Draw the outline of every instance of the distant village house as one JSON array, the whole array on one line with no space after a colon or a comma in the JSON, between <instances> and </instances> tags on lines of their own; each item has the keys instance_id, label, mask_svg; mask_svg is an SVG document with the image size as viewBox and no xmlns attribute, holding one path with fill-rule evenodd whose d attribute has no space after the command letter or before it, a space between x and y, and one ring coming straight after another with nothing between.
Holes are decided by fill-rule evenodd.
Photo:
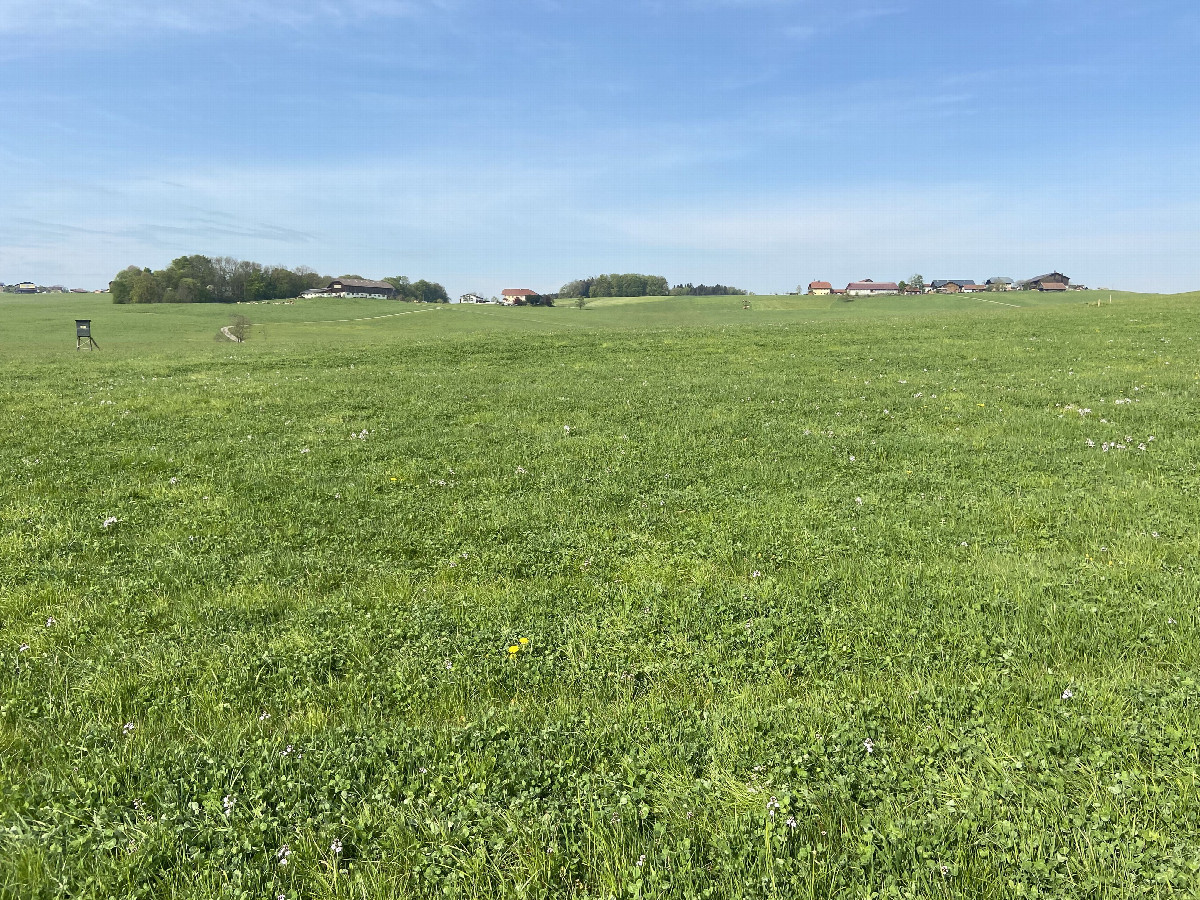
<instances>
[{"instance_id":1,"label":"distant village house","mask_svg":"<svg viewBox=\"0 0 1200 900\"><path fill-rule=\"evenodd\" d=\"M869 296L893 294L901 293L898 284L893 282L875 282L870 279L848 284L845 293L850 296Z\"/></svg>"},{"instance_id":2,"label":"distant village house","mask_svg":"<svg viewBox=\"0 0 1200 900\"><path fill-rule=\"evenodd\" d=\"M529 302L530 298L539 296L538 292L527 289L504 289L501 296L503 305L510 306L524 305Z\"/></svg>"},{"instance_id":3,"label":"distant village house","mask_svg":"<svg viewBox=\"0 0 1200 900\"><path fill-rule=\"evenodd\" d=\"M975 283L973 279L934 279L930 285L930 289L935 292L946 293L959 293L964 291L967 286L975 287Z\"/></svg>"},{"instance_id":4,"label":"distant village house","mask_svg":"<svg viewBox=\"0 0 1200 900\"><path fill-rule=\"evenodd\" d=\"M807 292L811 295L830 295L832 291L832 283L821 281L814 281L809 284Z\"/></svg>"}]
</instances>

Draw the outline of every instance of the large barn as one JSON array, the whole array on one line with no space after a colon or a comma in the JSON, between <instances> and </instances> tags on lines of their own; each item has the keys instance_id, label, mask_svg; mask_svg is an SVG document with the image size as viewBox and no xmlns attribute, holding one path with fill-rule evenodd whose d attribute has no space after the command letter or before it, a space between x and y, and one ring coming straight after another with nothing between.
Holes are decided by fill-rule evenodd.
<instances>
[{"instance_id":1,"label":"large barn","mask_svg":"<svg viewBox=\"0 0 1200 900\"><path fill-rule=\"evenodd\" d=\"M1065 290L1070 284L1070 278L1057 271L1021 282L1021 287L1026 290ZM1046 286L1052 284L1062 285L1062 287L1053 287L1047 288Z\"/></svg>"},{"instance_id":2,"label":"large barn","mask_svg":"<svg viewBox=\"0 0 1200 900\"><path fill-rule=\"evenodd\" d=\"M340 278L332 281L324 288L307 291L301 296L310 297L367 298L382 298L389 299L395 296L395 288L387 282L362 279Z\"/></svg>"},{"instance_id":3,"label":"large barn","mask_svg":"<svg viewBox=\"0 0 1200 900\"><path fill-rule=\"evenodd\" d=\"M900 292L898 284L893 282L874 282L868 278L862 281L849 283L844 293L850 296L866 296L896 294Z\"/></svg>"}]
</instances>

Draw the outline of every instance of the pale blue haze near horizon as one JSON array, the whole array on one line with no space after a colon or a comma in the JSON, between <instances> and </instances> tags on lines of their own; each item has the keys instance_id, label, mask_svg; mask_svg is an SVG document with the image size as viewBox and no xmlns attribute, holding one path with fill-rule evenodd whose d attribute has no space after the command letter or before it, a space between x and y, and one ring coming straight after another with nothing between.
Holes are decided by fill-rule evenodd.
<instances>
[{"instance_id":1,"label":"pale blue haze near horizon","mask_svg":"<svg viewBox=\"0 0 1200 900\"><path fill-rule=\"evenodd\" d=\"M672 282L722 282L762 293L787 292L812 280L1029 277L1056 269L1092 286L1173 292L1200 288L1200 5L1191 0L992 0L986 3L865 0L676 0L485 3L472 0L126 0L1 0L0 16L0 278L95 289L128 264L160 268L184 254L227 255L337 274L428 278L458 293L517 287L552 292L569 279L608 272L659 273Z\"/></svg>"}]
</instances>

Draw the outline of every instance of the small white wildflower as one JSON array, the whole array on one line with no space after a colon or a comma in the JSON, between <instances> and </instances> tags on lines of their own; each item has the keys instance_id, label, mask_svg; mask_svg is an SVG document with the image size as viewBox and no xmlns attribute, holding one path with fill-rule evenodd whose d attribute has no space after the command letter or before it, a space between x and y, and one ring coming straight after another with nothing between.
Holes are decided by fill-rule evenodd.
<instances>
[{"instance_id":1,"label":"small white wildflower","mask_svg":"<svg viewBox=\"0 0 1200 900\"><path fill-rule=\"evenodd\" d=\"M106 529L118 523L117 517L109 517L104 520L101 527Z\"/></svg>"},{"instance_id":2,"label":"small white wildflower","mask_svg":"<svg viewBox=\"0 0 1200 900\"><path fill-rule=\"evenodd\" d=\"M25 653L30 649L30 645L27 643L21 643L18 649L18 653Z\"/></svg>"},{"instance_id":3,"label":"small white wildflower","mask_svg":"<svg viewBox=\"0 0 1200 900\"><path fill-rule=\"evenodd\" d=\"M123 727L122 732L123 736L127 736L133 732L136 728L135 724L131 722L127 722Z\"/></svg>"},{"instance_id":4,"label":"small white wildflower","mask_svg":"<svg viewBox=\"0 0 1200 900\"><path fill-rule=\"evenodd\" d=\"M454 667L450 659L446 659L444 663L445 667L447 671L452 671Z\"/></svg>"},{"instance_id":5,"label":"small white wildflower","mask_svg":"<svg viewBox=\"0 0 1200 900\"><path fill-rule=\"evenodd\" d=\"M276 851L276 858L278 866L285 866L288 864L289 858L292 852L288 845L284 844Z\"/></svg>"},{"instance_id":6,"label":"small white wildflower","mask_svg":"<svg viewBox=\"0 0 1200 900\"><path fill-rule=\"evenodd\" d=\"M849 461L852 462L856 461L856 457L854 455L850 455L849 457Z\"/></svg>"},{"instance_id":7,"label":"small white wildflower","mask_svg":"<svg viewBox=\"0 0 1200 900\"><path fill-rule=\"evenodd\" d=\"M794 816L789 816L785 823L786 826L793 830L794 830L799 826Z\"/></svg>"},{"instance_id":8,"label":"small white wildflower","mask_svg":"<svg viewBox=\"0 0 1200 900\"><path fill-rule=\"evenodd\" d=\"M646 859L646 855L642 853L639 857L636 863L636 867L640 867L644 866Z\"/></svg>"},{"instance_id":9,"label":"small white wildflower","mask_svg":"<svg viewBox=\"0 0 1200 900\"><path fill-rule=\"evenodd\" d=\"M950 870L948 866L943 863L940 867L941 875L945 876L949 874Z\"/></svg>"},{"instance_id":10,"label":"small white wildflower","mask_svg":"<svg viewBox=\"0 0 1200 900\"><path fill-rule=\"evenodd\" d=\"M864 500L860 497L856 497L855 502L856 504L861 506Z\"/></svg>"},{"instance_id":11,"label":"small white wildflower","mask_svg":"<svg viewBox=\"0 0 1200 900\"><path fill-rule=\"evenodd\" d=\"M867 754L872 754L874 751L874 743L872 739L868 738L863 741L863 746Z\"/></svg>"},{"instance_id":12,"label":"small white wildflower","mask_svg":"<svg viewBox=\"0 0 1200 900\"><path fill-rule=\"evenodd\" d=\"M260 722L266 721L270 718L270 714L265 711L260 714L258 718Z\"/></svg>"},{"instance_id":13,"label":"small white wildflower","mask_svg":"<svg viewBox=\"0 0 1200 900\"><path fill-rule=\"evenodd\" d=\"M571 430L569 425L564 425L563 427L564 433L565 433L569 434Z\"/></svg>"},{"instance_id":14,"label":"small white wildflower","mask_svg":"<svg viewBox=\"0 0 1200 900\"><path fill-rule=\"evenodd\" d=\"M1159 537L1159 533L1156 531L1152 531L1151 533L1151 537L1156 539Z\"/></svg>"},{"instance_id":15,"label":"small white wildflower","mask_svg":"<svg viewBox=\"0 0 1200 900\"><path fill-rule=\"evenodd\" d=\"M46 627L51 627L57 624L57 620L54 616L49 616L46 621Z\"/></svg>"},{"instance_id":16,"label":"small white wildflower","mask_svg":"<svg viewBox=\"0 0 1200 900\"><path fill-rule=\"evenodd\" d=\"M226 815L231 813L237 802L236 795L226 795L223 799L222 804Z\"/></svg>"},{"instance_id":17,"label":"small white wildflower","mask_svg":"<svg viewBox=\"0 0 1200 900\"><path fill-rule=\"evenodd\" d=\"M177 484L178 480L176 477L171 477L168 482L171 486Z\"/></svg>"},{"instance_id":18,"label":"small white wildflower","mask_svg":"<svg viewBox=\"0 0 1200 900\"><path fill-rule=\"evenodd\" d=\"M1090 438L1086 440L1086 443L1088 447L1095 447L1095 442L1094 440Z\"/></svg>"},{"instance_id":19,"label":"small white wildflower","mask_svg":"<svg viewBox=\"0 0 1200 900\"><path fill-rule=\"evenodd\" d=\"M1070 688L1066 688L1062 693L1061 698L1063 700L1068 700L1072 699L1074 695Z\"/></svg>"},{"instance_id":20,"label":"small white wildflower","mask_svg":"<svg viewBox=\"0 0 1200 900\"><path fill-rule=\"evenodd\" d=\"M753 578L757 578L761 577L761 572L758 570L754 570L751 574L752 579Z\"/></svg>"},{"instance_id":21,"label":"small white wildflower","mask_svg":"<svg viewBox=\"0 0 1200 900\"><path fill-rule=\"evenodd\" d=\"M343 849L343 845L340 839L335 839L331 842L330 851L335 855L340 855Z\"/></svg>"},{"instance_id":22,"label":"small white wildflower","mask_svg":"<svg viewBox=\"0 0 1200 900\"><path fill-rule=\"evenodd\" d=\"M302 448L299 452L302 454L306 454L310 453L310 449L306 447Z\"/></svg>"},{"instance_id":23,"label":"small white wildflower","mask_svg":"<svg viewBox=\"0 0 1200 900\"><path fill-rule=\"evenodd\" d=\"M1173 618L1168 617L1168 623L1169 625L1173 625L1177 624L1176 620Z\"/></svg>"}]
</instances>

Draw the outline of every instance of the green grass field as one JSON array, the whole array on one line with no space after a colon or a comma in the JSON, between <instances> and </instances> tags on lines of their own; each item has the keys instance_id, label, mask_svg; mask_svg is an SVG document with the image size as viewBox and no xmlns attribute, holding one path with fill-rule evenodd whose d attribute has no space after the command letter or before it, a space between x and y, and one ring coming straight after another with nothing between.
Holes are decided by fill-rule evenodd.
<instances>
[{"instance_id":1,"label":"green grass field","mask_svg":"<svg viewBox=\"0 0 1200 900\"><path fill-rule=\"evenodd\" d=\"M1200 890L1200 620L1198 295L1089 294L1052 298L1016 293L999 296L840 301L803 297L612 300L583 309L422 308L377 302L121 307L101 297L0 297L0 897L10 898L773 897L1195 897ZM75 352L73 318L91 317L100 353ZM239 312L255 323L241 346L212 339Z\"/></svg>"}]
</instances>

